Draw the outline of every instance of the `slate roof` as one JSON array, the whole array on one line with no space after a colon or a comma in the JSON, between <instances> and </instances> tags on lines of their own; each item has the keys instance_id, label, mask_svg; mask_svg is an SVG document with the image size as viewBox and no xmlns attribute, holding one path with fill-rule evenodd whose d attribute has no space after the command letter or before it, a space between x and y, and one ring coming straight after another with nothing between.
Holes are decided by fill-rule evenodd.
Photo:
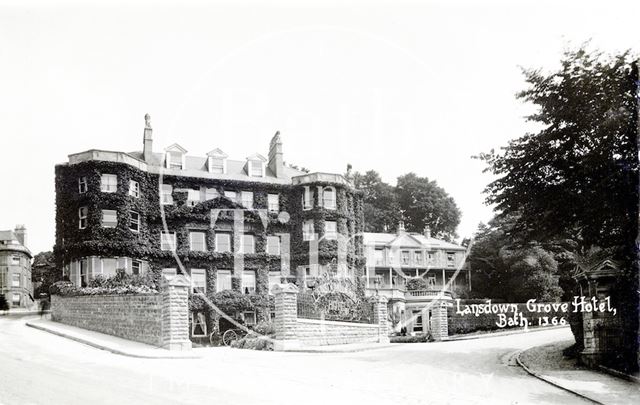
<instances>
[{"instance_id":1,"label":"slate roof","mask_svg":"<svg viewBox=\"0 0 640 405\"><path fill-rule=\"evenodd\" d=\"M462 246L442 240L434 238L428 238L421 234L417 233L402 233L398 234L392 233L370 233L364 232L363 236L365 246L369 245L382 246L419 247L427 249L459 250L463 251L467 249Z\"/></svg>"}]
</instances>

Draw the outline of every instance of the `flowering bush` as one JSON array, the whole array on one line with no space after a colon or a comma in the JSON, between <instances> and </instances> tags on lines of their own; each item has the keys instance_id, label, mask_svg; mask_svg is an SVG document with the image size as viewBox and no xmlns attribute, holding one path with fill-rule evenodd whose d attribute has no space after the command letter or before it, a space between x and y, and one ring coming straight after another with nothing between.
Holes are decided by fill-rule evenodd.
<instances>
[{"instance_id":1,"label":"flowering bush","mask_svg":"<svg viewBox=\"0 0 640 405\"><path fill-rule=\"evenodd\" d=\"M131 275L123 273L118 273L117 275L107 278L99 276L90 281L88 287L76 287L73 283L66 281L55 282L49 289L51 295L71 296L86 295L128 294L145 294L158 293L157 285L151 276L145 276Z\"/></svg>"}]
</instances>

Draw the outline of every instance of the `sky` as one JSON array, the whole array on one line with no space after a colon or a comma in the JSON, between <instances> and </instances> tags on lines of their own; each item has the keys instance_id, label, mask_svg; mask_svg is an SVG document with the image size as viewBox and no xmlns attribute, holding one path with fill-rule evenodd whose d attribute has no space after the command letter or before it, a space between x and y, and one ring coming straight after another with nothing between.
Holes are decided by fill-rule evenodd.
<instances>
[{"instance_id":1,"label":"sky","mask_svg":"<svg viewBox=\"0 0 640 405\"><path fill-rule=\"evenodd\" d=\"M284 143L284 161L318 171L344 173L349 162L356 171L376 170L392 185L398 176L411 172L438 182L454 199L463 213L458 231L461 238L471 236L480 222L492 218L492 208L484 204L483 188L493 179L472 156L504 145L534 128L524 118L535 110L514 97L527 86L521 68L557 70L563 51L590 41L589 47L611 53L640 48L637 20L639 2L537 1L320 1L228 2L180 1L45 2L0 0L0 191L0 231L24 223L28 230L28 247L34 252L53 249L55 230L54 166L67 160L68 154L94 149L141 151L145 112L151 114L156 152L177 141L192 155L203 155L217 147L234 159L242 159L257 152L267 156L270 138L279 130Z\"/></svg>"}]
</instances>

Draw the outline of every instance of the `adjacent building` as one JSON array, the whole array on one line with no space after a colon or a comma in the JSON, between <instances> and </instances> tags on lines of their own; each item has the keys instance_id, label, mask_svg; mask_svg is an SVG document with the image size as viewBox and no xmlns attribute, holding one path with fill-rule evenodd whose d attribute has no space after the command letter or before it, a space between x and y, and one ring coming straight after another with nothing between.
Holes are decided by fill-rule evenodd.
<instances>
[{"instance_id":1,"label":"adjacent building","mask_svg":"<svg viewBox=\"0 0 640 405\"><path fill-rule=\"evenodd\" d=\"M3 295L10 308L30 308L34 303L32 282L31 281L31 264L32 254L26 246L26 228L22 225L17 225L14 230L0 231L0 294Z\"/></svg>"},{"instance_id":2,"label":"adjacent building","mask_svg":"<svg viewBox=\"0 0 640 405\"><path fill-rule=\"evenodd\" d=\"M426 228L423 234L405 231L403 223L399 223L397 233L364 233L364 244L366 260L365 279L366 294L369 296L377 294L386 296L388 300L388 309L394 330L398 332L405 328L407 333L414 334L425 333L434 329L434 304L449 304L455 292L471 288L471 278L468 270L464 265L466 248L461 246L431 237L430 229ZM423 289L407 289L407 283L413 279L422 279Z\"/></svg>"},{"instance_id":3,"label":"adjacent building","mask_svg":"<svg viewBox=\"0 0 640 405\"><path fill-rule=\"evenodd\" d=\"M362 196L343 175L330 173L309 173L284 164L282 137L277 132L270 141L266 157L258 153L250 153L245 159L234 160L217 146L208 152L190 154L185 147L175 143L160 151L154 150L151 122L146 115L142 151L132 152L90 150L69 155L68 161L56 166L56 242L54 251L58 265L63 268L65 277L77 285L84 285L98 275L109 277L120 271L132 274L189 274L194 290L210 295L219 291L231 289L247 294L267 296L271 285L285 281L299 282L300 277L334 269L333 262L344 264L340 270L355 280L364 297L364 256L362 240L363 220ZM247 323L254 323L261 314L244 315Z\"/></svg>"}]
</instances>

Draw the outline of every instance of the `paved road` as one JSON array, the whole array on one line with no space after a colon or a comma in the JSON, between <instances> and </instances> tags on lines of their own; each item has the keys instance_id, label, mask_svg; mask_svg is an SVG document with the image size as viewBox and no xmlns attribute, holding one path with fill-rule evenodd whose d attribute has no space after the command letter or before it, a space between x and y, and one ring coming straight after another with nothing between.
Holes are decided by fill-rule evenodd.
<instances>
[{"instance_id":1,"label":"paved road","mask_svg":"<svg viewBox=\"0 0 640 405\"><path fill-rule=\"evenodd\" d=\"M466 341L399 345L388 348L356 353L328 354L261 352L222 348L196 349L206 351L203 359L176 360L136 359L112 354L25 326L23 320L0 319L0 404L174 404L178 403L253 404L458 404L575 404L587 402L530 376L513 364L512 355L519 350L568 338L571 331L562 329Z\"/></svg>"}]
</instances>

